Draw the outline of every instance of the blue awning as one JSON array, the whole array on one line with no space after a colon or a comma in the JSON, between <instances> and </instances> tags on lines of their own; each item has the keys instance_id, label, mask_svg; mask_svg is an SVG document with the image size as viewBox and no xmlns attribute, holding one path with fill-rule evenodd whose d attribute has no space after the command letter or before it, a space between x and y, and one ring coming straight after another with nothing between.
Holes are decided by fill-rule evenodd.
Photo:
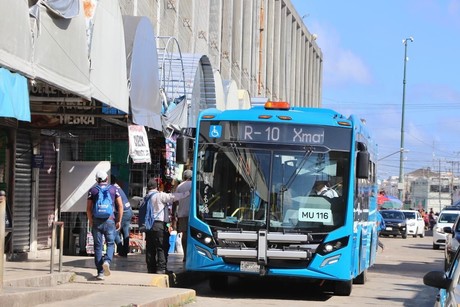
<instances>
[{"instance_id":1,"label":"blue awning","mask_svg":"<svg viewBox=\"0 0 460 307\"><path fill-rule=\"evenodd\" d=\"M11 117L23 121L31 122L31 118L29 96L27 82L26 78L16 73L13 73L6 69L0 67L0 117Z\"/></svg>"}]
</instances>

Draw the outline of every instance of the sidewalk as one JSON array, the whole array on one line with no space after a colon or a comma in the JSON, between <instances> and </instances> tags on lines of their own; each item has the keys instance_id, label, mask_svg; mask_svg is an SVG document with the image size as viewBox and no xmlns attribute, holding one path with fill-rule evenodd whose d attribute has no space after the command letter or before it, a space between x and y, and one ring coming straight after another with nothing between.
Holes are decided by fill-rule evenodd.
<instances>
[{"instance_id":1,"label":"sidewalk","mask_svg":"<svg viewBox=\"0 0 460 307\"><path fill-rule=\"evenodd\" d=\"M168 261L168 270L174 272L167 275L146 273L145 254L130 254L127 258L119 257L113 259L111 266L111 275L100 281L95 278L96 271L93 256L63 256L61 273L59 270L59 257L55 256L54 260L56 263L52 274L50 271L50 251L42 251L36 258L21 262L9 261L4 261L3 290L0 294L0 306L64 306L68 307L76 306L179 306L192 302L195 298L195 291L190 289L178 288L177 281L189 279L183 269L182 254L170 254Z\"/></svg>"}]
</instances>

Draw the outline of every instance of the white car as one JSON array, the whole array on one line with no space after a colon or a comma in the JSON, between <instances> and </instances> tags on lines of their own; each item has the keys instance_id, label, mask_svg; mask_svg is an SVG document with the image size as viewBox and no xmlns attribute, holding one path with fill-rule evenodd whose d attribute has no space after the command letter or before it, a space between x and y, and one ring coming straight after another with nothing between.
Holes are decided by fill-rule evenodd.
<instances>
[{"instance_id":1,"label":"white car","mask_svg":"<svg viewBox=\"0 0 460 307\"><path fill-rule=\"evenodd\" d=\"M404 214L406 218L407 222L406 223L407 235L411 235L414 237L420 236L422 239L425 235L425 223L422 216L421 215L418 211L414 210L401 210Z\"/></svg>"},{"instance_id":2,"label":"white car","mask_svg":"<svg viewBox=\"0 0 460 307\"><path fill-rule=\"evenodd\" d=\"M452 229L454 223L456 219L460 214L460 210L444 209L441 212L433 229L433 249L438 249L446 244L446 239L448 234L444 232L444 227L451 227Z\"/></svg>"}]
</instances>

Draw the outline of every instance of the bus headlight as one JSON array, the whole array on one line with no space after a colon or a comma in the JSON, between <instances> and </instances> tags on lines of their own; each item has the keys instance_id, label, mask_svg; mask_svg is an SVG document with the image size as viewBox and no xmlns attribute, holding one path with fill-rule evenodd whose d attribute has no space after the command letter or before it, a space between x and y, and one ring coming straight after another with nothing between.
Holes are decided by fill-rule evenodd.
<instances>
[{"instance_id":1,"label":"bus headlight","mask_svg":"<svg viewBox=\"0 0 460 307\"><path fill-rule=\"evenodd\" d=\"M338 250L348 245L349 238L348 236L333 241L327 242L322 243L317 249L317 253L324 256L330 253Z\"/></svg>"},{"instance_id":2,"label":"bus headlight","mask_svg":"<svg viewBox=\"0 0 460 307\"><path fill-rule=\"evenodd\" d=\"M191 233L191 236L201 243L211 248L212 248L216 245L214 240L213 237L206 233L195 228L191 227L190 229Z\"/></svg>"}]
</instances>

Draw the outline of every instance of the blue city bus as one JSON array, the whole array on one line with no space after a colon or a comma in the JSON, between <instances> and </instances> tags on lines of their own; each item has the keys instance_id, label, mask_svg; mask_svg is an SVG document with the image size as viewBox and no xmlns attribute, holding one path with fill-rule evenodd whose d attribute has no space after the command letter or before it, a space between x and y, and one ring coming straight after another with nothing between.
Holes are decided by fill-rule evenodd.
<instances>
[{"instance_id":1,"label":"blue city bus","mask_svg":"<svg viewBox=\"0 0 460 307\"><path fill-rule=\"evenodd\" d=\"M318 284L327 292L345 296L350 295L353 284L365 284L367 270L375 261L378 237L376 226L376 156L377 146L362 121L354 116L346 117L330 109L291 107L287 102L268 102L262 106L255 106L247 110L224 110L208 109L200 113L194 136L180 136L177 145L177 160L180 164L187 160L188 149L193 146L193 179L188 234L186 271L204 272L209 275L210 287L215 290L226 289L229 276L268 278L301 278L310 284ZM325 185L327 194L317 193L315 187Z\"/></svg>"}]
</instances>

